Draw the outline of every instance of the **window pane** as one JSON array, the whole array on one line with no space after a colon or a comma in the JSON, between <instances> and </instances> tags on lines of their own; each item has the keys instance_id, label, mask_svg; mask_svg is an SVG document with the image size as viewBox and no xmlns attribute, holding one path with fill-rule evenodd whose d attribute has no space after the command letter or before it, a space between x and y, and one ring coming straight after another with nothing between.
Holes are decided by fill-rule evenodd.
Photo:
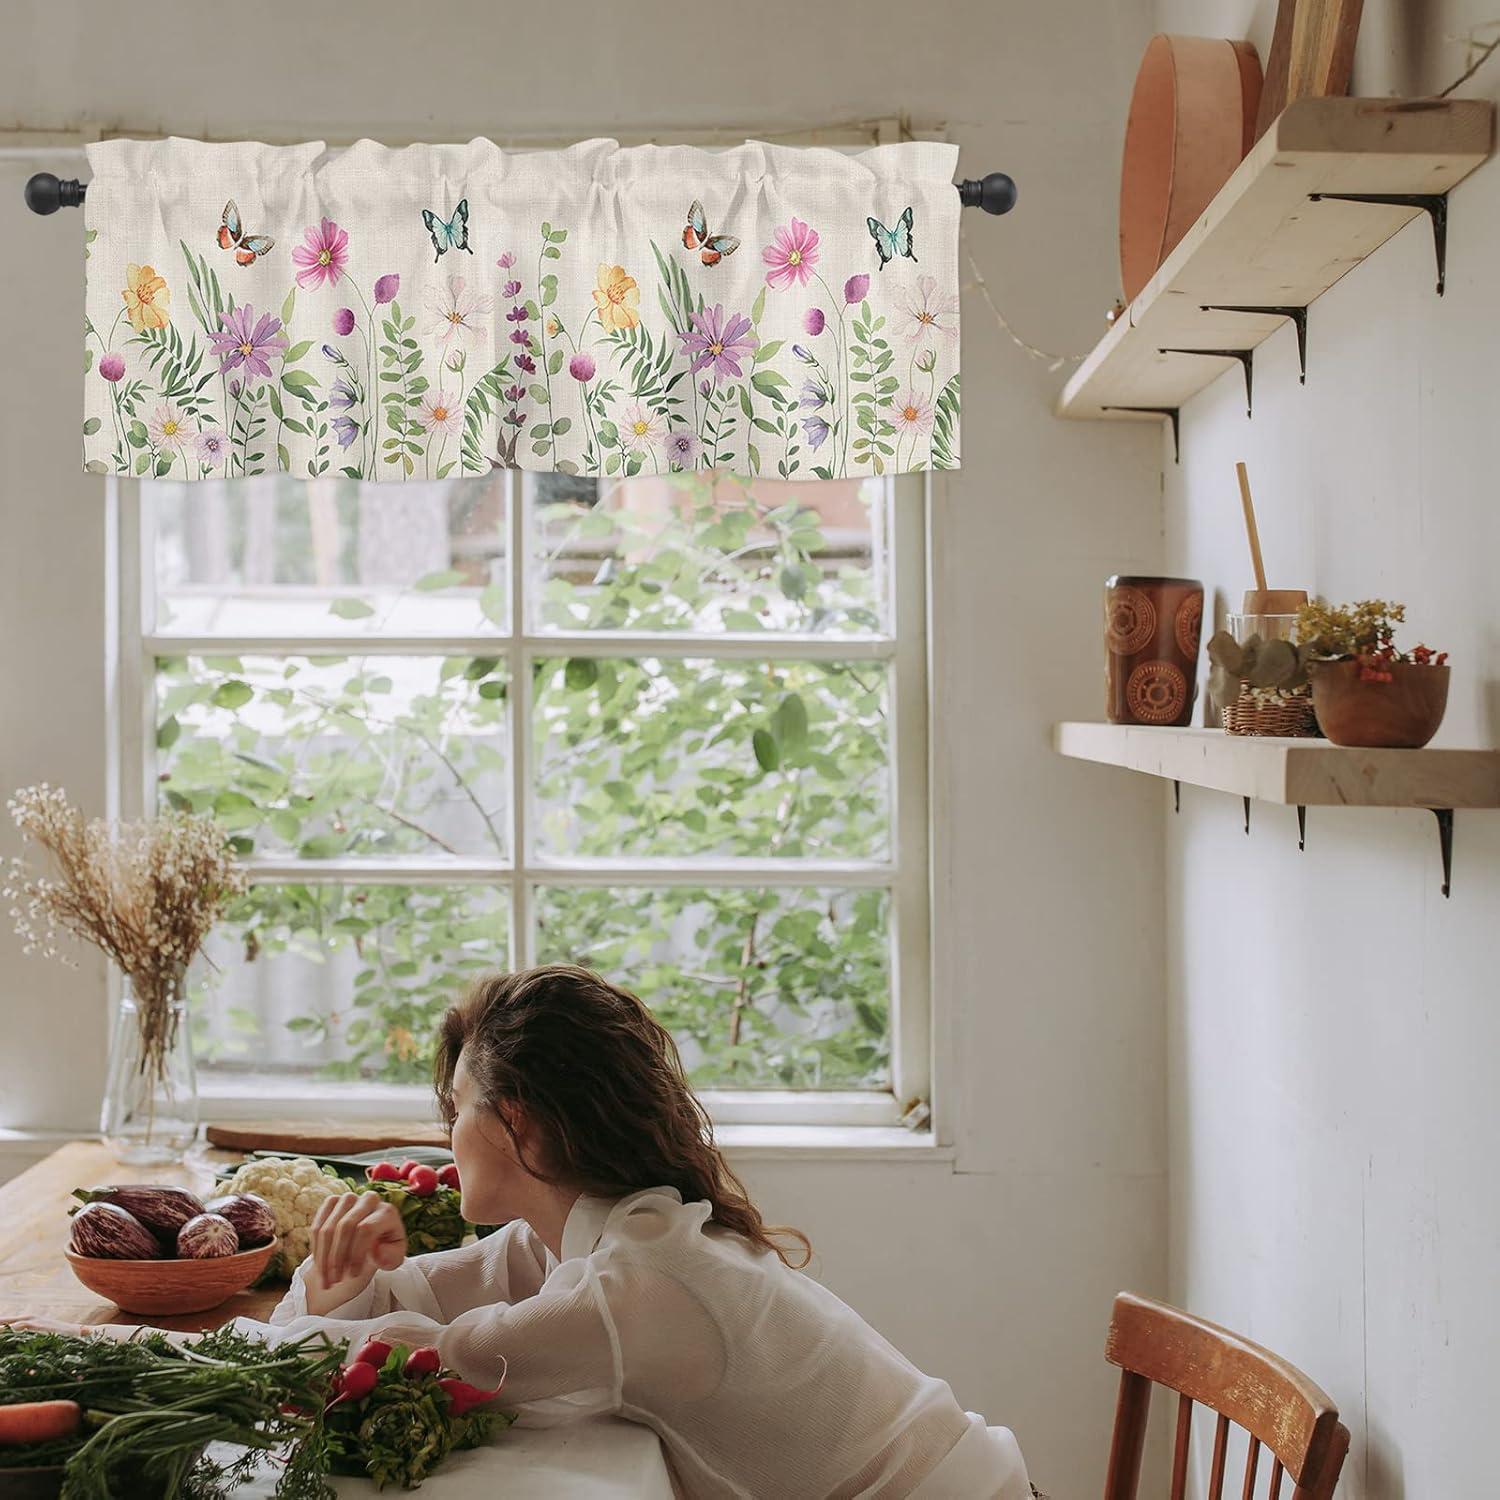
<instances>
[{"instance_id":1,"label":"window pane","mask_svg":"<svg viewBox=\"0 0 1500 1500\"><path fill-rule=\"evenodd\" d=\"M815 485L759 480L750 485L725 477L715 483L700 475L644 476L603 486L575 478L554 486L527 476L531 544L530 614L537 629L556 630L791 632L865 637L889 632L887 520L889 488L883 481L830 481Z\"/></svg>"},{"instance_id":2,"label":"window pane","mask_svg":"<svg viewBox=\"0 0 1500 1500\"><path fill-rule=\"evenodd\" d=\"M161 659L157 665L157 752L160 790L169 805L215 814L246 852L318 858L408 855L507 855L510 777L505 731L508 683L496 657L413 657L376 655L343 658L195 657Z\"/></svg>"},{"instance_id":3,"label":"window pane","mask_svg":"<svg viewBox=\"0 0 1500 1500\"><path fill-rule=\"evenodd\" d=\"M614 889L545 887L535 892L538 961L581 963L628 987L649 1003L675 1036L696 1087L869 1088L889 1085L890 898L885 890L751 889Z\"/></svg>"},{"instance_id":4,"label":"window pane","mask_svg":"<svg viewBox=\"0 0 1500 1500\"><path fill-rule=\"evenodd\" d=\"M477 972L508 966L508 898L503 890L477 885L280 885L255 885L211 936L192 978L195 1041L211 1065L225 1068L319 1071L323 1076L376 1078L394 1082L429 1082L437 1021Z\"/></svg>"},{"instance_id":5,"label":"window pane","mask_svg":"<svg viewBox=\"0 0 1500 1500\"><path fill-rule=\"evenodd\" d=\"M154 515L156 631L193 635L464 635L508 630L505 476L499 475L435 483L377 484L343 478L309 481L283 475L190 484L147 483L143 488Z\"/></svg>"},{"instance_id":6,"label":"window pane","mask_svg":"<svg viewBox=\"0 0 1500 1500\"><path fill-rule=\"evenodd\" d=\"M890 796L887 671L881 663L794 662L578 658L540 661L535 665L533 734L538 851L551 856L645 856L711 854L748 857L881 858L889 848Z\"/></svg>"}]
</instances>

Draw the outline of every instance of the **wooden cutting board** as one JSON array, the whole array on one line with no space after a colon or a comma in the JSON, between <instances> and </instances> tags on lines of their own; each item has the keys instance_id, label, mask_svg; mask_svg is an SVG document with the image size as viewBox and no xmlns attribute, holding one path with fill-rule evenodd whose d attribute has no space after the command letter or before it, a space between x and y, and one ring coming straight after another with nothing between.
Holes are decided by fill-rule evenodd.
<instances>
[{"instance_id":1,"label":"wooden cutting board","mask_svg":"<svg viewBox=\"0 0 1500 1500\"><path fill-rule=\"evenodd\" d=\"M245 1152L260 1150L293 1152L308 1155L344 1155L402 1145L448 1146L448 1134L439 1124L410 1121L319 1121L255 1120L207 1123L205 1130L207 1141L218 1149Z\"/></svg>"},{"instance_id":2,"label":"wooden cutting board","mask_svg":"<svg viewBox=\"0 0 1500 1500\"><path fill-rule=\"evenodd\" d=\"M1362 0L1279 0L1272 42L1266 64L1255 133L1257 140L1289 103L1299 98L1345 95L1349 90L1355 46L1362 10Z\"/></svg>"}]
</instances>

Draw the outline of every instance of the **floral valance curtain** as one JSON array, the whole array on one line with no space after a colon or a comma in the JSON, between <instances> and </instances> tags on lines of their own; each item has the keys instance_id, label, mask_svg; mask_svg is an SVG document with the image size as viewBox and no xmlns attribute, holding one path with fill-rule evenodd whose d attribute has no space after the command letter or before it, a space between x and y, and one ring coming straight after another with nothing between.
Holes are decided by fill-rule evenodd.
<instances>
[{"instance_id":1,"label":"floral valance curtain","mask_svg":"<svg viewBox=\"0 0 1500 1500\"><path fill-rule=\"evenodd\" d=\"M556 152L506 152L489 142L390 149L365 140L337 154L309 145L213 144L176 139L104 142L89 147L84 462L89 471L194 480L272 471L390 480L481 474L497 466L604 476L714 468L808 480L958 466L959 410L956 147L908 142L853 154L751 143L723 152L590 141Z\"/></svg>"}]
</instances>

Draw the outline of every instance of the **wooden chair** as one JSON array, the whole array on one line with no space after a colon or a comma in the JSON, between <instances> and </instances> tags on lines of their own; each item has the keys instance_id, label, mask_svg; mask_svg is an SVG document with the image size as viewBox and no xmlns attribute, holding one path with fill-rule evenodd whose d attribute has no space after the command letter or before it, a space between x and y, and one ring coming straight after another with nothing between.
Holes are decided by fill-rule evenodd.
<instances>
[{"instance_id":1,"label":"wooden chair","mask_svg":"<svg viewBox=\"0 0 1500 1500\"><path fill-rule=\"evenodd\" d=\"M1195 1401L1218 1414L1207 1500L1222 1500L1230 1424L1242 1427L1250 1434L1242 1499L1254 1497L1262 1446L1271 1454L1268 1500L1280 1500L1284 1475L1293 1481L1291 1500L1332 1500L1351 1438L1328 1396L1289 1362L1235 1334L1168 1305L1123 1292L1115 1301L1105 1357L1123 1370L1103 1500L1136 1500L1153 1382L1179 1393L1170 1500L1184 1500L1191 1420Z\"/></svg>"}]
</instances>

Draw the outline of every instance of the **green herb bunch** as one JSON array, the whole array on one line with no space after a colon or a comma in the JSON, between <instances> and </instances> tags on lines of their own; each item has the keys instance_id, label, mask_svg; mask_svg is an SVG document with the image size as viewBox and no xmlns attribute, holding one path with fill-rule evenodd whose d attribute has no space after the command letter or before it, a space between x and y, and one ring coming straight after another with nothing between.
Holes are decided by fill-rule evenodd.
<instances>
[{"instance_id":1,"label":"green herb bunch","mask_svg":"<svg viewBox=\"0 0 1500 1500\"><path fill-rule=\"evenodd\" d=\"M264 1452L281 1449L287 1456L275 1491L280 1500L321 1500L330 1495L318 1441L322 1410L344 1350L320 1336L272 1347L226 1328L180 1348L158 1333L128 1342L0 1328L0 1401L73 1400L83 1409L83 1424L78 1433L49 1443L0 1450L0 1468L65 1465L63 1500L114 1500L127 1493L135 1500L201 1500L227 1494L246 1478ZM210 1442L228 1443L245 1451L226 1464L204 1453Z\"/></svg>"},{"instance_id":2,"label":"green herb bunch","mask_svg":"<svg viewBox=\"0 0 1500 1500\"><path fill-rule=\"evenodd\" d=\"M441 1369L419 1375L406 1372L410 1348L397 1344L379 1365L376 1386L360 1400L338 1399L325 1412L322 1440L329 1469L335 1473L368 1477L380 1488L395 1482L408 1489L415 1488L455 1450L475 1447L515 1421L515 1414L480 1406L470 1407L458 1401L444 1387Z\"/></svg>"},{"instance_id":3,"label":"green herb bunch","mask_svg":"<svg viewBox=\"0 0 1500 1500\"><path fill-rule=\"evenodd\" d=\"M400 1214L406 1232L408 1253L414 1255L455 1248L462 1244L470 1227L461 1213L461 1194L455 1190L441 1186L425 1196L412 1192L401 1182L380 1182L346 1178L329 1168L324 1168L352 1191L373 1193L395 1206Z\"/></svg>"}]
</instances>

